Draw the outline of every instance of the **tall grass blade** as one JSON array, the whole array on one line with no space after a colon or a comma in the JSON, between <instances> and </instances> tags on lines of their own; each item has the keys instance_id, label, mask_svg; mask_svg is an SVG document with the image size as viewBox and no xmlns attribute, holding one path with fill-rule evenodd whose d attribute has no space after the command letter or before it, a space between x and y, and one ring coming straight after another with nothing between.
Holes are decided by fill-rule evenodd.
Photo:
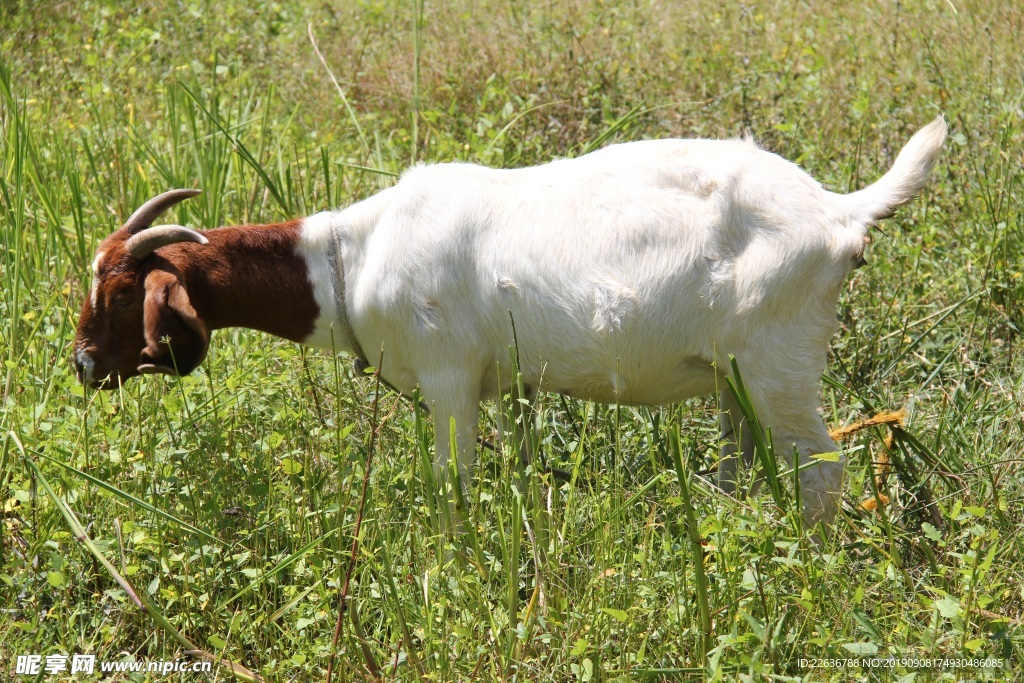
<instances>
[{"instance_id":1,"label":"tall grass blade","mask_svg":"<svg viewBox=\"0 0 1024 683\"><path fill-rule=\"evenodd\" d=\"M263 165L256 159L240 139L233 135L217 116L213 114L193 91L186 85L179 81L178 85L204 114L210 122L214 124L231 144L232 148L245 163L259 176L285 216L291 216L293 212L293 206L285 199L277 185L270 177Z\"/></svg>"},{"instance_id":2,"label":"tall grass blade","mask_svg":"<svg viewBox=\"0 0 1024 683\"><path fill-rule=\"evenodd\" d=\"M701 540L700 529L693 506L691 493L692 475L683 465L680 432L676 427L669 432L671 454L683 505L684 521L696 586L696 595L701 636L701 663L705 663L712 644L712 627L709 596L709 584L705 567L704 548Z\"/></svg>"},{"instance_id":3,"label":"tall grass blade","mask_svg":"<svg viewBox=\"0 0 1024 683\"><path fill-rule=\"evenodd\" d=\"M727 378L727 382L746 420L753 439L755 452L766 482L776 504L783 510L789 510L788 495L782 484L770 432L763 429L754 409L752 400L743 382L739 367L735 357L730 355L731 374Z\"/></svg>"}]
</instances>

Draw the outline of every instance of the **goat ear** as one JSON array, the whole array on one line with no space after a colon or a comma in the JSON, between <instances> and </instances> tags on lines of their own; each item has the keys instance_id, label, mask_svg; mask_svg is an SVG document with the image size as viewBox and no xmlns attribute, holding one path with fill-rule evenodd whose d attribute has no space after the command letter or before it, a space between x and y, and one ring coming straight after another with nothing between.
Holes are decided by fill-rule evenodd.
<instances>
[{"instance_id":1,"label":"goat ear","mask_svg":"<svg viewBox=\"0 0 1024 683\"><path fill-rule=\"evenodd\" d=\"M153 271L145 279L144 335L147 346L141 351L138 371L143 374L155 374L160 373L186 375L193 371L204 359L209 345L209 332L190 302L187 292L176 276L165 271Z\"/></svg>"}]
</instances>

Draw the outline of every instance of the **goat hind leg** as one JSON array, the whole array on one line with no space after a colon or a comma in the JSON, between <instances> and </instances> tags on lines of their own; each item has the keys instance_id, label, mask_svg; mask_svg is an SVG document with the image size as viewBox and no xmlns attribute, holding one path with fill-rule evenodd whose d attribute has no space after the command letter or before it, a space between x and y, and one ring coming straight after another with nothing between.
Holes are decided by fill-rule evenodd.
<instances>
[{"instance_id":1,"label":"goat hind leg","mask_svg":"<svg viewBox=\"0 0 1024 683\"><path fill-rule=\"evenodd\" d=\"M739 454L742 458L744 465L748 469L752 466L754 454L754 441L749 422L744 417L731 388L726 387L720 393L720 404L719 423L722 442L718 470L718 485L723 491L736 496L739 483Z\"/></svg>"},{"instance_id":2,"label":"goat hind leg","mask_svg":"<svg viewBox=\"0 0 1024 683\"><path fill-rule=\"evenodd\" d=\"M802 355L790 348L789 356L777 350L765 349L739 357L744 382L760 423L766 429L771 428L775 453L786 463L792 465L792 455L796 450L804 520L809 529L821 522L830 527L836 518L841 497L844 468L843 458L819 415L819 378L823 363L809 346ZM815 457L822 454L837 454L837 456ZM762 381L764 377L772 378L771 382Z\"/></svg>"},{"instance_id":3,"label":"goat hind leg","mask_svg":"<svg viewBox=\"0 0 1024 683\"><path fill-rule=\"evenodd\" d=\"M793 455L795 451L798 468L804 519L807 528L813 528L822 522L828 527L834 523L841 500L844 471L844 459L838 447L831 438L820 416L813 409L801 417L772 415L769 410L764 422L772 427L776 454L788 464L792 465Z\"/></svg>"}]
</instances>

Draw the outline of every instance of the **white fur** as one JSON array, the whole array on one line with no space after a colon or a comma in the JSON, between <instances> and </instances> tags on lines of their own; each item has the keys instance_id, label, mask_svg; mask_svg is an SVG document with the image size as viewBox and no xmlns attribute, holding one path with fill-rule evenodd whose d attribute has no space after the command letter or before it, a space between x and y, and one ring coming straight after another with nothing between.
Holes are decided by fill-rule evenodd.
<instances>
[{"instance_id":1,"label":"white fur","mask_svg":"<svg viewBox=\"0 0 1024 683\"><path fill-rule=\"evenodd\" d=\"M99 280L98 276L99 272L99 267L106 252L98 252L91 266L93 275L90 293L91 304L94 309L96 308L98 300L98 294Z\"/></svg>"},{"instance_id":2,"label":"white fur","mask_svg":"<svg viewBox=\"0 0 1024 683\"><path fill-rule=\"evenodd\" d=\"M318 214L305 221L300 251L306 258L322 316L308 344L345 349L331 333L341 305L371 363L383 352L382 376L405 393L420 388L435 416L438 472L442 474L449 451L449 419L454 419L460 465L464 475L473 458L479 401L507 391L512 379L513 320L524 384L594 401L660 405L724 389L729 355L735 355L761 422L770 427L782 454L795 444L803 457L837 450L817 413L819 383L830 339L837 329L836 303L843 280L863 248L867 225L923 187L947 131L941 117L915 135L890 172L873 186L844 197L827 191L796 166L745 141L663 140L615 145L579 158L524 169L497 170L459 163L414 167L394 187L339 212ZM842 462L822 464L803 473L804 495L810 521L833 518L842 476ZM736 485L732 453L751 450L733 398L723 391L723 434L741 444L723 447L723 486ZM346 301L334 300L337 273L332 273L326 255L332 245L344 266Z\"/></svg>"},{"instance_id":3,"label":"white fur","mask_svg":"<svg viewBox=\"0 0 1024 683\"><path fill-rule=\"evenodd\" d=\"M308 275L320 313L313 334L304 341L307 345L341 351L353 351L346 346L337 326L339 322L335 277L336 274L329 257L331 246L328 240L333 239L333 221L335 214L328 212L321 212L303 220L302 236L297 249L305 261Z\"/></svg>"}]
</instances>

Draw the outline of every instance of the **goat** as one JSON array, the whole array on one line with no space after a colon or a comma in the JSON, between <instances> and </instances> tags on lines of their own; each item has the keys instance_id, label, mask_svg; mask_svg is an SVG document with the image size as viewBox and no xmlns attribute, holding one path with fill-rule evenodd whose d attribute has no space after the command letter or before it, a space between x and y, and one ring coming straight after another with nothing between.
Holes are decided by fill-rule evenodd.
<instances>
[{"instance_id":1,"label":"goat","mask_svg":"<svg viewBox=\"0 0 1024 683\"><path fill-rule=\"evenodd\" d=\"M241 325L315 347L346 351L367 363L366 349L383 354L382 378L406 395L420 389L435 421L436 476L445 481L453 432L459 473L465 477L474 459L479 403L514 385L513 368L518 365L527 402L541 390L607 403L662 405L724 389L734 355L758 417L784 452L799 451L805 518L810 525L834 520L843 480L843 459L811 457L838 451L818 413L818 391L830 339L837 330L836 303L846 274L861 263L869 226L912 198L925 185L947 134L942 116L914 135L882 179L847 196L828 192L795 165L746 141L664 140L617 144L586 155L529 168L497 170L464 163L421 165L406 171L396 185L342 210L320 213L287 223L197 231L174 225L149 227L161 213L199 190L171 190L147 202L100 244L94 262L91 294L84 303L73 349L78 379L97 388L113 388L133 375L149 373L189 374L203 361L213 330ZM737 486L737 453L750 463L754 440L732 391L721 390L719 485L731 493Z\"/></svg>"}]
</instances>

